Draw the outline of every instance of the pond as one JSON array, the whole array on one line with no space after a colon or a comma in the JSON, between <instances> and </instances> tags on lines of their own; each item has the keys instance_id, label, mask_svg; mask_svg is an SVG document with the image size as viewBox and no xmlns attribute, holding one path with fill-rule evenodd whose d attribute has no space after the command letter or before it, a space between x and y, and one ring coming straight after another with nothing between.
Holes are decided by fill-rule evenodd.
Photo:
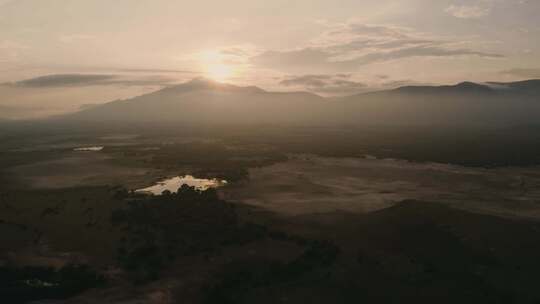
<instances>
[{"instance_id":1,"label":"pond","mask_svg":"<svg viewBox=\"0 0 540 304\"><path fill-rule=\"evenodd\" d=\"M103 150L105 148L102 146L89 146L87 147L81 147L73 149L73 151L80 152L95 152Z\"/></svg>"},{"instance_id":2,"label":"pond","mask_svg":"<svg viewBox=\"0 0 540 304\"><path fill-rule=\"evenodd\" d=\"M135 192L144 193L149 193L155 195L161 195L163 191L167 190L173 193L177 192L180 187L185 184L189 186L194 187L198 190L206 190L210 188L216 188L221 187L227 184L227 180L210 179L196 178L190 175L183 176L178 176L161 181L158 182L154 185L149 187L136 190Z\"/></svg>"}]
</instances>

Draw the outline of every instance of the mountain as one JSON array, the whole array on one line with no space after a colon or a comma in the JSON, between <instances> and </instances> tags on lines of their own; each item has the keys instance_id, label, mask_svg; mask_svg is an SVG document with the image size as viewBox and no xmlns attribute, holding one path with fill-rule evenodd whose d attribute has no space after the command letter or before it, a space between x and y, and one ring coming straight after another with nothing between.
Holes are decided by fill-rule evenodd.
<instances>
[{"instance_id":1,"label":"mountain","mask_svg":"<svg viewBox=\"0 0 540 304\"><path fill-rule=\"evenodd\" d=\"M406 86L395 89L396 92L403 93L426 94L426 93L447 94L481 94L492 93L494 90L487 85L470 82L462 82L456 85L434 86Z\"/></svg>"},{"instance_id":2,"label":"mountain","mask_svg":"<svg viewBox=\"0 0 540 304\"><path fill-rule=\"evenodd\" d=\"M330 100L308 92L269 92L256 87L245 87L219 83L203 79L196 79L189 82L165 88L161 90L126 100L120 100L82 110L61 119L68 120L95 122L175 122L185 124L219 125L224 124L274 124L297 125L445 125L487 125L492 126L537 123L540 112L540 80L505 83L490 82L483 84L468 82L444 86L408 86L390 90L359 94Z\"/></svg>"},{"instance_id":3,"label":"mountain","mask_svg":"<svg viewBox=\"0 0 540 304\"><path fill-rule=\"evenodd\" d=\"M292 92L282 93L268 92L254 86L244 87L224 84L204 79L196 79L186 83L162 89L158 91L126 100L120 100L86 109L64 117L63 119L83 121L146 122L180 122L186 124L263 124L267 123L302 124L313 122L323 122L326 118L324 110L328 101L321 97L307 92Z\"/></svg>"},{"instance_id":4,"label":"mountain","mask_svg":"<svg viewBox=\"0 0 540 304\"><path fill-rule=\"evenodd\" d=\"M534 95L538 96L540 93L540 80L524 80L526 81L513 82L509 83L493 82L488 82L487 84L495 88L506 92L524 95Z\"/></svg>"},{"instance_id":5,"label":"mountain","mask_svg":"<svg viewBox=\"0 0 540 304\"><path fill-rule=\"evenodd\" d=\"M540 113L540 80L529 80L529 81L505 83L495 83L491 82L483 84L468 82L463 82L456 85L444 86L410 86L402 87L392 90L367 93L340 98L336 102L341 103L343 110L342 120L351 121L361 121L365 124L382 125L472 125L501 126L521 124L537 124Z\"/></svg>"}]
</instances>

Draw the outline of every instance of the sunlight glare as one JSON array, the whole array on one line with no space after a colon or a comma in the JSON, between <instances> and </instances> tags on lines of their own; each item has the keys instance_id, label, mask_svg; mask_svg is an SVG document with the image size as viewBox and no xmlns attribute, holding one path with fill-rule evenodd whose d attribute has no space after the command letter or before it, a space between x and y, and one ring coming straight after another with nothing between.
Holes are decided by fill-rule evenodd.
<instances>
[{"instance_id":1,"label":"sunlight glare","mask_svg":"<svg viewBox=\"0 0 540 304\"><path fill-rule=\"evenodd\" d=\"M219 82L228 81L235 73L234 68L230 65L223 63L224 58L222 54L218 51L206 51L201 54L201 61L204 67L205 72L207 77Z\"/></svg>"},{"instance_id":2,"label":"sunlight glare","mask_svg":"<svg viewBox=\"0 0 540 304\"><path fill-rule=\"evenodd\" d=\"M233 68L224 64L214 64L207 66L206 72L208 77L216 81L221 82L225 81L229 79L233 76L234 73Z\"/></svg>"}]
</instances>

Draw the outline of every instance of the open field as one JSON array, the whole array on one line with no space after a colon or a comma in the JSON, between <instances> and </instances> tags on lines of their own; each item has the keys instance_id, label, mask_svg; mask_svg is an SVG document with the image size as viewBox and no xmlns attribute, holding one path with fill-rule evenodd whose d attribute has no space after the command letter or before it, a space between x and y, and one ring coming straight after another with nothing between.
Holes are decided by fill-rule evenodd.
<instances>
[{"instance_id":1,"label":"open field","mask_svg":"<svg viewBox=\"0 0 540 304\"><path fill-rule=\"evenodd\" d=\"M340 155L344 148L340 145L328 146L321 141L314 153L306 154L312 148L314 135L304 130L279 139L266 132L264 138L245 131L191 136L147 133L132 135L91 133L80 135L21 137L3 143L0 176L3 183L0 191L0 278L6 287L0 293L18 303L53 297L63 304L102 303L274 303L285 302L336 303L413 301L417 303L483 303L534 303L540 299L534 279L540 268L537 258L540 253L539 241L540 172L536 166L486 166L438 163L425 159L389 159L385 152L398 154L411 150L411 144L387 151L366 141L349 150L352 155ZM153 185L156 181L187 174L202 178L226 179L230 183L218 189L201 192L184 188L177 194L149 196L130 191ZM101 151L73 151L78 147L104 146ZM70 286L74 276L82 284ZM82 265L89 268L68 268L72 265ZM439 294L453 294L442 300Z\"/></svg>"},{"instance_id":2,"label":"open field","mask_svg":"<svg viewBox=\"0 0 540 304\"><path fill-rule=\"evenodd\" d=\"M358 158L329 158L310 155L291 155L289 160L266 167L249 169L249 179L225 190L227 199L265 208L281 214L290 215L325 213L337 211L360 213L367 213L390 207L404 200L434 201L458 208L482 213L540 219L540 172L537 167L527 168L507 168L489 169L432 163L420 163L389 159L377 159L372 157Z\"/></svg>"}]
</instances>

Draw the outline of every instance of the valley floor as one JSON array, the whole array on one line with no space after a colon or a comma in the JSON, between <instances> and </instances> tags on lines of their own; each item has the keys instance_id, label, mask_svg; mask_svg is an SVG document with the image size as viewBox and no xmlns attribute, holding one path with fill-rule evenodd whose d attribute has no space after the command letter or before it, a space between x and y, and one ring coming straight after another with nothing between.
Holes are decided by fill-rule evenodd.
<instances>
[{"instance_id":1,"label":"valley floor","mask_svg":"<svg viewBox=\"0 0 540 304\"><path fill-rule=\"evenodd\" d=\"M4 141L0 166L0 299L9 303L356 303L404 303L539 303L540 297L537 275L540 271L540 170L536 166L487 168L425 161L389 159L387 153L371 155L380 148L359 150L353 156L313 149L316 154L307 154L295 145L269 140L248 140L244 137L169 136L72 134L50 138L38 137ZM207 178L227 179L230 183L216 191L199 191L189 188L159 196L149 196L129 191L151 185L160 179L186 174ZM103 145L103 150L78 152L76 148Z\"/></svg>"}]
</instances>

